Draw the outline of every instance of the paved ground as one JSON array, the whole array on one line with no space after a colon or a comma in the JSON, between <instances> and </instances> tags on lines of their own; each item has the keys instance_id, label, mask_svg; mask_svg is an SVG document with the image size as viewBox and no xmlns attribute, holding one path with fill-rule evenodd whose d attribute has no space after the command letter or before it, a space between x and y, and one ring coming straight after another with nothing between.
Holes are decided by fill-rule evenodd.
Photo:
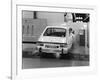
<instances>
[{"instance_id":1,"label":"paved ground","mask_svg":"<svg viewBox=\"0 0 100 80\"><path fill-rule=\"evenodd\" d=\"M88 66L89 65L89 61L85 61L73 60L59 59L45 58L33 57L35 58L23 58L23 69L27 69L38 68L46 68L59 67L68 67L81 66Z\"/></svg>"}]
</instances>

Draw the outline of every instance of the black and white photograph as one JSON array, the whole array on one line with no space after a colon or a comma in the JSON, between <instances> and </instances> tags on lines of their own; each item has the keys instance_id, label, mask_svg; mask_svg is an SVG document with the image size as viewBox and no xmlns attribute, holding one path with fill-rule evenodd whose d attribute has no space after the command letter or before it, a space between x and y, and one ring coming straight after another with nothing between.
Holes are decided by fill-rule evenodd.
<instances>
[{"instance_id":1,"label":"black and white photograph","mask_svg":"<svg viewBox=\"0 0 100 80\"><path fill-rule=\"evenodd\" d=\"M90 46L89 42L90 26L90 15L92 14L86 13L68 12L59 12L41 11L36 11L26 10L22 10L22 18L21 16L22 24L22 69L29 69L46 68L50 68L67 67L65 68L71 67L75 67L90 66L90 50L89 52Z\"/></svg>"},{"instance_id":2,"label":"black and white photograph","mask_svg":"<svg viewBox=\"0 0 100 80\"><path fill-rule=\"evenodd\" d=\"M12 60L12 71L11 75L13 80L16 79L20 80L32 78L33 79L38 78L43 79L41 78L61 77L65 77L67 78L71 76L77 76L77 77L90 74L94 74L97 70L96 65L96 58L97 60L96 53L96 30L95 8L93 7L72 5L58 4L43 4L19 2L14 2L16 3L11 6L13 6L12 11L12 56L11 54Z\"/></svg>"}]
</instances>

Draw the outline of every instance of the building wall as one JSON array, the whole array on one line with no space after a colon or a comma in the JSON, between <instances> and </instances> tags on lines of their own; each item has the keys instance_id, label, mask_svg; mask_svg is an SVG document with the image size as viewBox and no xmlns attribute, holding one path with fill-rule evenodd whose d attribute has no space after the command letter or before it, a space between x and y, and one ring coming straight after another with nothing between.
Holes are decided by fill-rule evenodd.
<instances>
[{"instance_id":1,"label":"building wall","mask_svg":"<svg viewBox=\"0 0 100 80\"><path fill-rule=\"evenodd\" d=\"M39 11L37 12L36 13L37 19L46 19L47 21L47 25L58 25L64 23L64 13L52 12L47 12ZM22 15L24 19L25 18L33 18L34 20L34 11L23 11Z\"/></svg>"},{"instance_id":2,"label":"building wall","mask_svg":"<svg viewBox=\"0 0 100 80\"><path fill-rule=\"evenodd\" d=\"M23 37L23 41L33 41L33 42L38 40L38 38L47 25L46 19L37 19L23 18L25 19L21 19L23 20L22 23L22 28L23 32L22 30Z\"/></svg>"},{"instance_id":3,"label":"building wall","mask_svg":"<svg viewBox=\"0 0 100 80\"><path fill-rule=\"evenodd\" d=\"M63 23L64 23L64 13L60 13L52 12L37 12L37 17L40 19L47 19L47 25L59 25Z\"/></svg>"},{"instance_id":4,"label":"building wall","mask_svg":"<svg viewBox=\"0 0 100 80\"><path fill-rule=\"evenodd\" d=\"M32 11L23 11L22 14L23 18L33 18L34 16L34 12Z\"/></svg>"}]
</instances>

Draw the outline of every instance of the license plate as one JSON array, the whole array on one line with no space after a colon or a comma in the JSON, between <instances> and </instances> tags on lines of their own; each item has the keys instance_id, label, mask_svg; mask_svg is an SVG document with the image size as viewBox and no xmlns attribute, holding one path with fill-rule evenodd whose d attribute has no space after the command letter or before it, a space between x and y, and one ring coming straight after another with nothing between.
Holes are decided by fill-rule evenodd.
<instances>
[{"instance_id":1,"label":"license plate","mask_svg":"<svg viewBox=\"0 0 100 80\"><path fill-rule=\"evenodd\" d=\"M45 45L46 48L58 48L58 46L52 45Z\"/></svg>"}]
</instances>

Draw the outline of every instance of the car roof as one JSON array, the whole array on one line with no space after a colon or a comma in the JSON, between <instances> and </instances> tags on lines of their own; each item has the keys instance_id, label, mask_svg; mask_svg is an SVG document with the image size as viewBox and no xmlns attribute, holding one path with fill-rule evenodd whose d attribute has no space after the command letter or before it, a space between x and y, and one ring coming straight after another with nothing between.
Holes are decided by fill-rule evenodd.
<instances>
[{"instance_id":1,"label":"car roof","mask_svg":"<svg viewBox=\"0 0 100 80\"><path fill-rule=\"evenodd\" d=\"M64 26L48 26L45 28L61 28L68 29L68 27Z\"/></svg>"}]
</instances>

